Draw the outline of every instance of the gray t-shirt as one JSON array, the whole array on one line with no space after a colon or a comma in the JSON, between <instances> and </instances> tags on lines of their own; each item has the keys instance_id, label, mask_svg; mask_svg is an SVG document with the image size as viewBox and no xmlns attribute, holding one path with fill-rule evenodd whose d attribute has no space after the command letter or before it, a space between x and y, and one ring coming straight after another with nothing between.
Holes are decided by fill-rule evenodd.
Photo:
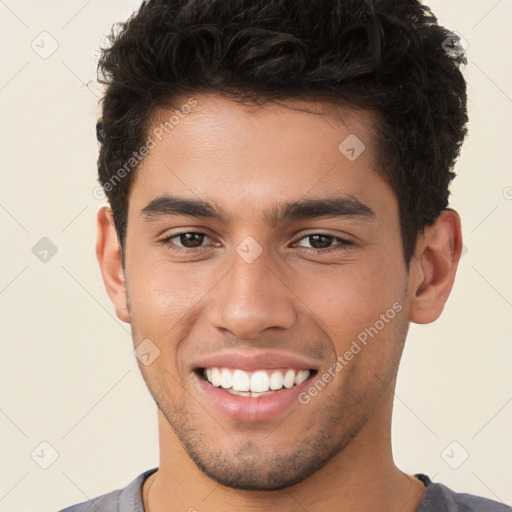
<instances>
[{"instance_id":1,"label":"gray t-shirt","mask_svg":"<svg viewBox=\"0 0 512 512\"><path fill-rule=\"evenodd\" d=\"M511 512L512 508L504 504L481 497L453 491L441 484L431 482L428 476L421 474L413 475L425 484L426 490L417 512ZM116 490L93 499L64 509L59 512L144 512L142 497L142 485L145 480L159 468L153 468L141 474L123 489Z\"/></svg>"}]
</instances>

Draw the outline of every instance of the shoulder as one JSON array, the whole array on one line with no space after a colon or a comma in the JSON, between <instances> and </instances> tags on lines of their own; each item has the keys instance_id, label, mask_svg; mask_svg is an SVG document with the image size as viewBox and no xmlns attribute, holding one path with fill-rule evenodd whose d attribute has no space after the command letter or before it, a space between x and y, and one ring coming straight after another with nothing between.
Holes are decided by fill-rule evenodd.
<instances>
[{"instance_id":1,"label":"shoulder","mask_svg":"<svg viewBox=\"0 0 512 512\"><path fill-rule=\"evenodd\" d=\"M427 476L423 475L416 475L426 486L424 497L417 512L512 512L511 507L502 503L486 498L465 493L459 493L454 491L442 484L431 482Z\"/></svg>"},{"instance_id":2,"label":"shoulder","mask_svg":"<svg viewBox=\"0 0 512 512\"><path fill-rule=\"evenodd\" d=\"M159 468L154 468L143 472L125 487L68 507L59 511L60 512L144 512L141 495L142 485L146 478L147 478Z\"/></svg>"},{"instance_id":3,"label":"shoulder","mask_svg":"<svg viewBox=\"0 0 512 512\"><path fill-rule=\"evenodd\" d=\"M92 499L70 506L58 512L94 512L100 510L103 512L119 512L119 496L122 490L117 490Z\"/></svg>"}]
</instances>

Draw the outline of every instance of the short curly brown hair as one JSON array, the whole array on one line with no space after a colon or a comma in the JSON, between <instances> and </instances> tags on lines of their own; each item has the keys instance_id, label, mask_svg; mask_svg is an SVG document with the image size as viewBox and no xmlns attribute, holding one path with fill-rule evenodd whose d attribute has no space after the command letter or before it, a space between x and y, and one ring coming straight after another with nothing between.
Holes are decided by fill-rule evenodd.
<instances>
[{"instance_id":1,"label":"short curly brown hair","mask_svg":"<svg viewBox=\"0 0 512 512\"><path fill-rule=\"evenodd\" d=\"M155 113L159 108L171 105L176 98L204 91L217 91L243 101L253 101L315 97L377 111L380 119L375 143L380 172L392 187L398 199L404 258L408 269L418 235L448 207L449 185L455 175L453 168L467 132L467 106L466 83L459 67L468 62L456 36L440 25L430 9L415 0L147 0L126 22L115 24L109 37L110 47L103 49L98 66L99 79L106 87L102 103L102 116L97 125L97 135L100 145L98 164L99 178L112 209L120 244L123 250L127 225L128 197L134 173L128 173L112 187L112 177L145 141Z\"/></svg>"}]
</instances>

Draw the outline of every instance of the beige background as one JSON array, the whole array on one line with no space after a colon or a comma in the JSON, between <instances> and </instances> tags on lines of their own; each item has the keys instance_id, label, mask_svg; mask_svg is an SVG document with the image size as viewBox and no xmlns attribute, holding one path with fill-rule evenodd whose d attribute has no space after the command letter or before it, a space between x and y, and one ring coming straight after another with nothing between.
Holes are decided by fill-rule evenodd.
<instances>
[{"instance_id":1,"label":"beige background","mask_svg":"<svg viewBox=\"0 0 512 512\"><path fill-rule=\"evenodd\" d=\"M2 324L0 421L1 445L0 511L52 511L126 485L142 471L158 465L156 409L139 373L132 351L129 327L116 319L102 284L94 252L96 211L103 202L95 198L97 145L95 135L99 91L94 85L97 48L113 22L125 18L139 3L134 0L73 0L48 2L0 0L0 42L3 49L0 75L1 155L0 220L3 246L0 273L0 301ZM470 136L457 165L451 205L461 213L467 251L462 260L452 295L442 316L436 323L425 326L412 325L398 383L393 429L395 461L405 472L423 472L453 488L512 503L512 389L510 376L512 300L512 140L512 80L510 59L512 15L512 0L433 0L428 2L443 23L460 33L469 44L467 75L470 99ZM42 263L31 250L42 237L48 237L59 251ZM32 40L39 53L51 50L52 37L60 46L45 60L31 46ZM39 466L51 462L52 448L39 443L48 442L59 456L47 470ZM208 501L198 496L197 510L208 510ZM466 452L470 455L458 469L451 468L461 462Z\"/></svg>"}]
</instances>

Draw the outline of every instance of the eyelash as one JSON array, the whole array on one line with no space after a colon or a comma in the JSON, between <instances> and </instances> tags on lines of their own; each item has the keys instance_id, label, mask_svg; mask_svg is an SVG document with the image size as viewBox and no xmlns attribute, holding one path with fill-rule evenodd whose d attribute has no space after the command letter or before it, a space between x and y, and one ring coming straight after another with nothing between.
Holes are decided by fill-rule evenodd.
<instances>
[{"instance_id":1,"label":"eyelash","mask_svg":"<svg viewBox=\"0 0 512 512\"><path fill-rule=\"evenodd\" d=\"M334 251L344 250L346 246L354 245L353 242L333 235L319 232L320 233L311 233L300 238L297 242L299 242L304 239L318 235L330 238L334 241L338 241L340 245L331 247L324 249L317 249L305 247L299 247L304 251L311 254L317 254L321 253L323 254L330 253ZM185 248L178 246L171 241L172 239L185 234L195 234L204 236L210 238L206 233L190 231L184 231L186 232L177 233L160 241L165 244L176 253L195 253L204 249L204 246L193 248Z\"/></svg>"}]
</instances>

